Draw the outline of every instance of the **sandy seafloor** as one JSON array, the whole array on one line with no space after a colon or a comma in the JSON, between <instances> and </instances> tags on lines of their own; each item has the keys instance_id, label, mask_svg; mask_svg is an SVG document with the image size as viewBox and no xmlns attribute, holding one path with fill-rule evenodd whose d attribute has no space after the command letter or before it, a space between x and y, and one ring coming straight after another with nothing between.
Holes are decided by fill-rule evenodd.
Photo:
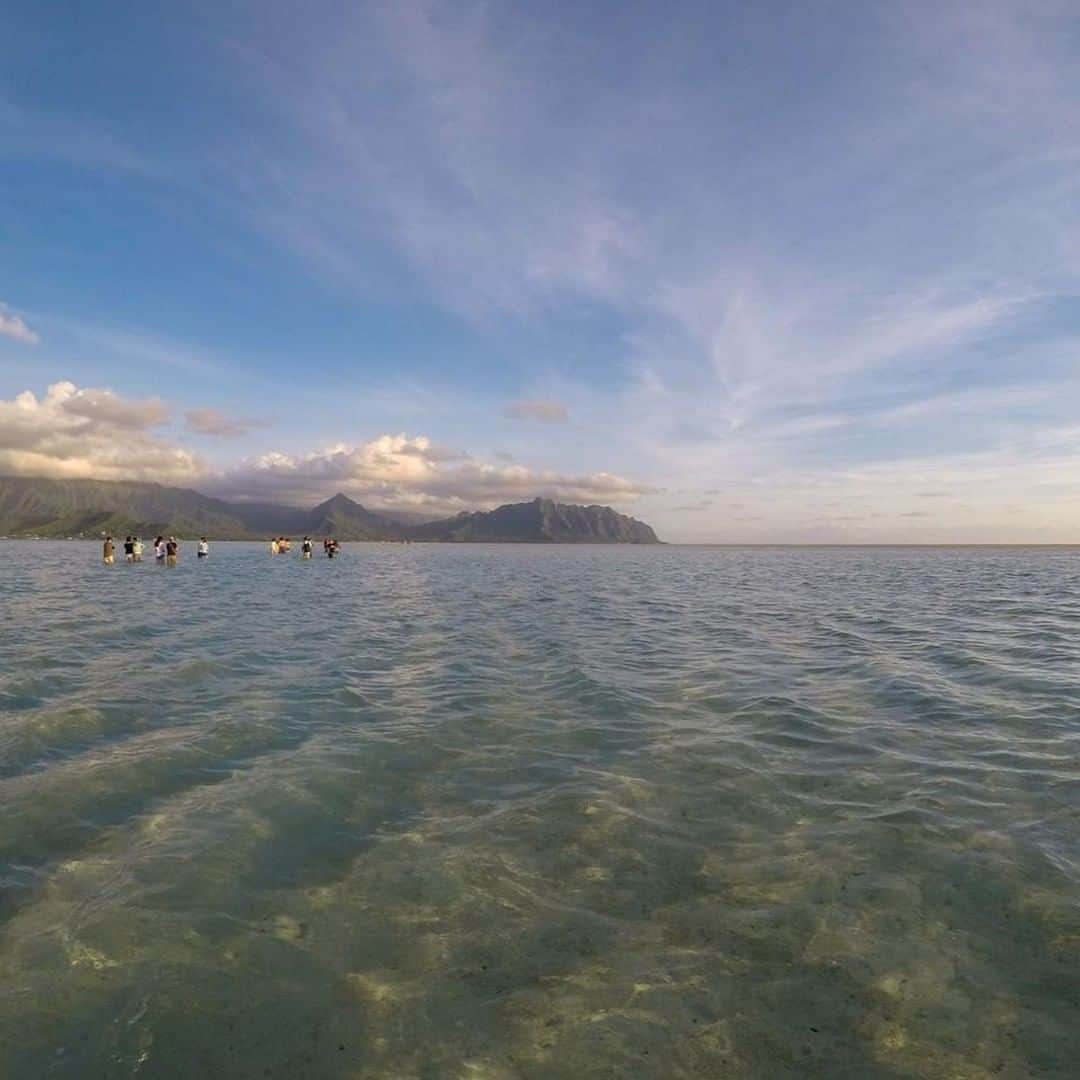
<instances>
[{"instance_id":1,"label":"sandy seafloor","mask_svg":"<svg viewBox=\"0 0 1080 1080\"><path fill-rule=\"evenodd\" d=\"M399 1078L929 1078L982 1080L1080 1076L1080 549L760 549L347 545L338 561L271 558L263 545L218 544L202 565L187 544L178 569L101 565L96 544L3 542L0 575L0 1077Z\"/></svg>"}]
</instances>

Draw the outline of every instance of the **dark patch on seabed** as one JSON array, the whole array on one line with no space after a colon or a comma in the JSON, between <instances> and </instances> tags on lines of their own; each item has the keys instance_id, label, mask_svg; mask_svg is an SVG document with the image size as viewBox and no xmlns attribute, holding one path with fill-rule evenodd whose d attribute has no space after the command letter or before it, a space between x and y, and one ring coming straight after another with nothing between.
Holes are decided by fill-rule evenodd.
<instances>
[{"instance_id":1,"label":"dark patch on seabed","mask_svg":"<svg viewBox=\"0 0 1080 1080\"><path fill-rule=\"evenodd\" d=\"M1080 552L1059 550L581 549L348 545L336 561L270 559L259 545L218 545L206 563L100 567L92 544L12 544L0 590L18 616L0 667L0 1076L7 1078L664 1078L1071 1078L1080 1056Z\"/></svg>"}]
</instances>

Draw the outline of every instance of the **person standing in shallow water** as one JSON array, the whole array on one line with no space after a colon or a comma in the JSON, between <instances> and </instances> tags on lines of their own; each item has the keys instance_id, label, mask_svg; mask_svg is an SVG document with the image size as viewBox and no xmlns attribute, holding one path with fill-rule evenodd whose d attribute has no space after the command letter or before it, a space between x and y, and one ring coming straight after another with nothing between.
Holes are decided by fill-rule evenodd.
<instances>
[{"instance_id":1,"label":"person standing in shallow water","mask_svg":"<svg viewBox=\"0 0 1080 1080\"><path fill-rule=\"evenodd\" d=\"M143 558L143 544L139 537L135 536L133 539L133 561L137 563L141 563Z\"/></svg>"},{"instance_id":2,"label":"person standing in shallow water","mask_svg":"<svg viewBox=\"0 0 1080 1080\"><path fill-rule=\"evenodd\" d=\"M197 557L199 560L208 558L209 552L208 542L206 537L202 537L199 542L197 552Z\"/></svg>"},{"instance_id":3,"label":"person standing in shallow water","mask_svg":"<svg viewBox=\"0 0 1080 1080\"><path fill-rule=\"evenodd\" d=\"M302 543L302 558L305 560L311 560L313 553L313 543L309 536L304 536Z\"/></svg>"},{"instance_id":4,"label":"person standing in shallow water","mask_svg":"<svg viewBox=\"0 0 1080 1080\"><path fill-rule=\"evenodd\" d=\"M166 552L166 565L169 567L176 567L178 558L178 544L175 537L170 537L165 546Z\"/></svg>"},{"instance_id":5,"label":"person standing in shallow water","mask_svg":"<svg viewBox=\"0 0 1080 1080\"><path fill-rule=\"evenodd\" d=\"M166 545L163 537L160 535L154 540L154 552L156 564L163 566L166 561Z\"/></svg>"},{"instance_id":6,"label":"person standing in shallow water","mask_svg":"<svg viewBox=\"0 0 1080 1080\"><path fill-rule=\"evenodd\" d=\"M103 561L105 565L114 565L115 557L114 543L111 535L106 535L103 545Z\"/></svg>"},{"instance_id":7,"label":"person standing in shallow water","mask_svg":"<svg viewBox=\"0 0 1080 1080\"><path fill-rule=\"evenodd\" d=\"M130 564L134 562L134 539L132 535L127 535L123 545L125 557L125 561Z\"/></svg>"}]
</instances>

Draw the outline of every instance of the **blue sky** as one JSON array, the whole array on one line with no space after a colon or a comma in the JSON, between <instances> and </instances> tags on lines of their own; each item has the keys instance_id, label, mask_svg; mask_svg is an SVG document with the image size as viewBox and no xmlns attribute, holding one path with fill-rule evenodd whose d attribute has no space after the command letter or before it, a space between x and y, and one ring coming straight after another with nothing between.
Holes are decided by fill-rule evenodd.
<instances>
[{"instance_id":1,"label":"blue sky","mask_svg":"<svg viewBox=\"0 0 1080 1080\"><path fill-rule=\"evenodd\" d=\"M667 539L733 541L1075 541L1080 539L1080 137L1080 20L1067 3L524 4L398 1L393 3L108 3L89 8L9 2L0 61L0 471L60 476L138 476L223 494L309 501L341 489L369 504L443 512L539 495L610 503L652 522Z\"/></svg>"}]
</instances>

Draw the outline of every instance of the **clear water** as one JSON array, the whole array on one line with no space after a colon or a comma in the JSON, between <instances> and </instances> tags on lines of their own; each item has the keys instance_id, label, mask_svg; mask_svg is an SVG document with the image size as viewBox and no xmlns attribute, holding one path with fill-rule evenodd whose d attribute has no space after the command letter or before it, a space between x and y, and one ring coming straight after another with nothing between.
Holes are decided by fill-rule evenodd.
<instances>
[{"instance_id":1,"label":"clear water","mask_svg":"<svg viewBox=\"0 0 1080 1080\"><path fill-rule=\"evenodd\" d=\"M1080 1064L1080 550L616 549L348 544L338 561L271 558L264 545L218 544L204 565L187 545L178 569L100 565L97 545L41 542L0 546L0 1077L378 1078L807 1077L1075 1078Z\"/></svg>"}]
</instances>

